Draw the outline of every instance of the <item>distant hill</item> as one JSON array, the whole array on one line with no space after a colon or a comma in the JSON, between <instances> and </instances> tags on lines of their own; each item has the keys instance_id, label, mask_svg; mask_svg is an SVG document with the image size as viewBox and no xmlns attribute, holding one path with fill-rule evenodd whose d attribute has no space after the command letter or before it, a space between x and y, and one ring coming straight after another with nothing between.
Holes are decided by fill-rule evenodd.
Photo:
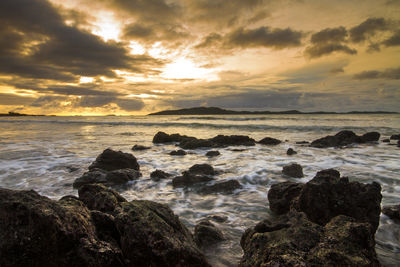
<instances>
[{"instance_id":1,"label":"distant hill","mask_svg":"<svg viewBox=\"0 0 400 267\"><path fill-rule=\"evenodd\" d=\"M253 115L262 114L260 115L267 114L397 114L397 112L377 111L373 112L353 111L345 113L331 112L324 112L320 111L314 112L301 112L297 110L292 110L276 112L270 111L236 111L228 110L216 107L193 107L195 108L190 108L174 110L168 110L147 114L150 115Z\"/></svg>"},{"instance_id":2,"label":"distant hill","mask_svg":"<svg viewBox=\"0 0 400 267\"><path fill-rule=\"evenodd\" d=\"M20 116L46 116L44 115L33 115L20 113L14 112L7 112L9 113L1 114L0 112L0 116L4 117L5 116L19 117Z\"/></svg>"}]
</instances>

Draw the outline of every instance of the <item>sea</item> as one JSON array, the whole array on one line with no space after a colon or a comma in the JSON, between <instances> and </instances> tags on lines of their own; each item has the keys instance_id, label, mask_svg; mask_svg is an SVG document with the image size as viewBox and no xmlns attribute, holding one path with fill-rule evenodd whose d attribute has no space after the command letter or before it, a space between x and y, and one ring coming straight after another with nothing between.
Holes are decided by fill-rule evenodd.
<instances>
[{"instance_id":1,"label":"sea","mask_svg":"<svg viewBox=\"0 0 400 267\"><path fill-rule=\"evenodd\" d=\"M313 148L295 142L310 141L345 130L351 130L360 135L374 130L382 134L380 141L400 132L400 114L316 114L274 115L141 116L65 117L46 116L34 117L0 117L0 187L21 190L34 190L52 199L58 199L65 195L77 195L77 191L72 186L73 181L87 171L89 165L106 148L132 153L138 160L142 177L122 187L114 188L129 200L144 199L167 204L190 230L202 219L215 215L226 219L222 223L214 222L224 233L226 240L204 251L212 266L236 266L243 254L239 239L246 229L271 216L267 195L272 184L287 181L306 182L313 178L318 171L332 167L351 180L366 183L377 182L382 185L383 205L400 204L400 149L392 139L390 143L359 144L344 148ZM213 158L205 157L207 149L189 150L186 156L171 156L168 152L178 149L174 144L154 145L151 140L158 131L181 134L201 138L209 138L219 135L246 135L258 140L267 137L279 138L283 143L276 146L257 145L252 147L233 147L219 148L220 156ZM172 188L171 179L156 181L150 180L150 173L158 168L177 176L195 164L208 163L221 173L215 177L218 181L237 180L244 186L230 194L220 194L200 195L190 188ZM376 249L379 259L384 266L400 266L400 224L381 214L379 229L376 234ZM303 166L304 178L289 178L282 175L282 166L295 162ZM130 150L134 144L150 146L150 150L136 151ZM285 155L288 148L293 148L298 154L291 156Z\"/></svg>"}]
</instances>

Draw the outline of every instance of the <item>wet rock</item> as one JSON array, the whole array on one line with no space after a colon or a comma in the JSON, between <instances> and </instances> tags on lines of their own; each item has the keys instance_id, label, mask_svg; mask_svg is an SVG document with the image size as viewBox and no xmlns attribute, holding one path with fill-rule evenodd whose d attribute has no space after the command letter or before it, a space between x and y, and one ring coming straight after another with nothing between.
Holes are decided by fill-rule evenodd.
<instances>
[{"instance_id":1,"label":"wet rock","mask_svg":"<svg viewBox=\"0 0 400 267\"><path fill-rule=\"evenodd\" d=\"M393 134L395 135L391 135L390 139L393 140L400 140L400 134Z\"/></svg>"},{"instance_id":2,"label":"wet rock","mask_svg":"<svg viewBox=\"0 0 400 267\"><path fill-rule=\"evenodd\" d=\"M298 153L291 148L288 148L287 152L285 153L290 156L293 155L297 154Z\"/></svg>"},{"instance_id":3,"label":"wet rock","mask_svg":"<svg viewBox=\"0 0 400 267\"><path fill-rule=\"evenodd\" d=\"M173 156L183 156L187 154L186 151L182 150L174 150L176 151L171 151L169 154Z\"/></svg>"},{"instance_id":4,"label":"wet rock","mask_svg":"<svg viewBox=\"0 0 400 267\"><path fill-rule=\"evenodd\" d=\"M379 140L380 134L377 132L371 132L367 133L362 136L357 136L354 132L346 130L338 132L335 136L327 136L313 141L310 146L318 148L335 147L347 146L355 143L359 143L374 142Z\"/></svg>"},{"instance_id":5,"label":"wet rock","mask_svg":"<svg viewBox=\"0 0 400 267\"><path fill-rule=\"evenodd\" d=\"M131 266L210 266L205 259L203 255L197 247L190 232L179 220L177 216L165 205L150 201L139 200L121 203L122 209L115 217L115 224L121 237L120 241L122 250L125 257L129 262Z\"/></svg>"},{"instance_id":6,"label":"wet rock","mask_svg":"<svg viewBox=\"0 0 400 267\"><path fill-rule=\"evenodd\" d=\"M207 157L215 157L220 155L220 152L215 150L216 151L208 151L206 154Z\"/></svg>"},{"instance_id":7,"label":"wet rock","mask_svg":"<svg viewBox=\"0 0 400 267\"><path fill-rule=\"evenodd\" d=\"M173 187L183 187L192 186L199 183L209 182L210 181L214 179L210 177L203 175L196 175L189 172L184 172L182 176L178 176L174 178L173 177L172 183Z\"/></svg>"},{"instance_id":8,"label":"wet rock","mask_svg":"<svg viewBox=\"0 0 400 267\"><path fill-rule=\"evenodd\" d=\"M361 136L362 143L363 142L375 142L379 141L380 135L380 133L376 132L369 132Z\"/></svg>"},{"instance_id":9,"label":"wet rock","mask_svg":"<svg viewBox=\"0 0 400 267\"><path fill-rule=\"evenodd\" d=\"M205 194L220 193L224 193L226 194L231 193L235 190L240 189L242 188L241 184L236 180L227 180L229 181L218 182L212 185L208 186L206 186L200 189L200 193Z\"/></svg>"},{"instance_id":10,"label":"wet rock","mask_svg":"<svg viewBox=\"0 0 400 267\"><path fill-rule=\"evenodd\" d=\"M179 142L191 140L196 140L196 138L178 134L172 134L170 135L160 131L153 137L153 143L164 143Z\"/></svg>"},{"instance_id":11,"label":"wet rock","mask_svg":"<svg viewBox=\"0 0 400 267\"><path fill-rule=\"evenodd\" d=\"M189 149L206 148L215 147L216 145L215 143L207 139L195 139L191 140L187 140L183 141L178 145L182 148L185 149Z\"/></svg>"},{"instance_id":12,"label":"wet rock","mask_svg":"<svg viewBox=\"0 0 400 267\"><path fill-rule=\"evenodd\" d=\"M136 159L132 154L126 153L119 151L115 151L111 149L107 149L103 151L89 167L89 170L100 169L107 171L111 171L121 169L133 169L139 171L139 165Z\"/></svg>"},{"instance_id":13,"label":"wet rock","mask_svg":"<svg viewBox=\"0 0 400 267\"><path fill-rule=\"evenodd\" d=\"M14 191L0 188L0 235L1 239L0 246L0 266L121 266L125 266L120 249L107 242L101 241L96 235L96 230L92 222L90 211L85 206L82 202L73 197L66 197L57 202L41 196L34 191Z\"/></svg>"},{"instance_id":14,"label":"wet rock","mask_svg":"<svg viewBox=\"0 0 400 267\"><path fill-rule=\"evenodd\" d=\"M390 139L386 138L388 139L383 139L382 142L385 143L390 143Z\"/></svg>"},{"instance_id":15,"label":"wet rock","mask_svg":"<svg viewBox=\"0 0 400 267\"><path fill-rule=\"evenodd\" d=\"M217 228L214 224L207 220L202 220L195 226L194 235L194 239L197 245L200 247L204 248L208 246L213 245L224 240L225 240L224 236L220 229Z\"/></svg>"},{"instance_id":16,"label":"wet rock","mask_svg":"<svg viewBox=\"0 0 400 267\"><path fill-rule=\"evenodd\" d=\"M279 215L287 213L292 205L292 201L298 197L304 185L299 183L291 182L285 182L281 183L273 184L268 192L268 197L270 209L274 213Z\"/></svg>"},{"instance_id":17,"label":"wet rock","mask_svg":"<svg viewBox=\"0 0 400 267\"><path fill-rule=\"evenodd\" d=\"M314 223L310 222L304 214L293 211L280 217L274 222L266 220L260 223L253 228L248 229L242 236L241 244L244 254L239 266L380 266L379 261L377 259L374 247L374 235L368 223L363 223L357 222L352 218L345 216L338 216L334 218L327 224L324 227Z\"/></svg>"},{"instance_id":18,"label":"wet rock","mask_svg":"<svg viewBox=\"0 0 400 267\"><path fill-rule=\"evenodd\" d=\"M150 149L152 147L142 146L144 145L139 145L135 144L132 148L133 151L141 151Z\"/></svg>"},{"instance_id":19,"label":"wet rock","mask_svg":"<svg viewBox=\"0 0 400 267\"><path fill-rule=\"evenodd\" d=\"M257 142L264 145L277 145L281 143L282 141L279 140L274 138L268 137L266 137L261 140Z\"/></svg>"},{"instance_id":20,"label":"wet rock","mask_svg":"<svg viewBox=\"0 0 400 267\"><path fill-rule=\"evenodd\" d=\"M157 170L153 171L150 175L151 179L156 180L154 181L158 181L162 179L166 179L172 176L172 175L161 170Z\"/></svg>"},{"instance_id":21,"label":"wet rock","mask_svg":"<svg viewBox=\"0 0 400 267\"><path fill-rule=\"evenodd\" d=\"M114 220L114 216L111 215L106 213L95 210L91 210L90 213L93 223L96 229L96 233L99 239L110 243L114 245L115 246L120 247L119 241L120 239L120 235L116 227Z\"/></svg>"},{"instance_id":22,"label":"wet rock","mask_svg":"<svg viewBox=\"0 0 400 267\"><path fill-rule=\"evenodd\" d=\"M215 221L219 223L222 223L227 221L228 219L228 217L223 215L210 215L206 217L209 219Z\"/></svg>"},{"instance_id":23,"label":"wet rock","mask_svg":"<svg viewBox=\"0 0 400 267\"><path fill-rule=\"evenodd\" d=\"M215 175L216 173L214 169L211 165L207 164L196 164L191 167L190 167L188 171L192 174L210 175Z\"/></svg>"},{"instance_id":24,"label":"wet rock","mask_svg":"<svg viewBox=\"0 0 400 267\"><path fill-rule=\"evenodd\" d=\"M308 144L311 142L305 141L300 141L296 142L296 144Z\"/></svg>"},{"instance_id":25,"label":"wet rock","mask_svg":"<svg viewBox=\"0 0 400 267\"><path fill-rule=\"evenodd\" d=\"M396 220L400 220L400 203L399 205L385 206L383 207L382 212L382 213L386 215L390 218Z\"/></svg>"},{"instance_id":26,"label":"wet rock","mask_svg":"<svg viewBox=\"0 0 400 267\"><path fill-rule=\"evenodd\" d=\"M235 135L227 136L223 135L219 135L209 140L211 141L219 146L245 146L254 146L255 144L255 140L247 136L239 135Z\"/></svg>"},{"instance_id":27,"label":"wet rock","mask_svg":"<svg viewBox=\"0 0 400 267\"><path fill-rule=\"evenodd\" d=\"M73 186L75 188L79 188L86 184L103 184L111 186L112 185L117 185L124 184L130 181L137 179L141 176L141 173L133 169L124 169L114 170L109 172L99 169L93 169L90 171L85 173L74 181Z\"/></svg>"},{"instance_id":28,"label":"wet rock","mask_svg":"<svg viewBox=\"0 0 400 267\"><path fill-rule=\"evenodd\" d=\"M115 191L104 186L100 184L89 184L83 186L78 190L79 198L90 210L97 210L103 212L110 212L114 211L118 208L120 208L120 203L126 202L126 199L124 198Z\"/></svg>"},{"instance_id":29,"label":"wet rock","mask_svg":"<svg viewBox=\"0 0 400 267\"><path fill-rule=\"evenodd\" d=\"M302 166L298 164L294 163L293 164L287 165L283 167L282 172L285 175L295 178L300 178L304 177Z\"/></svg>"}]
</instances>

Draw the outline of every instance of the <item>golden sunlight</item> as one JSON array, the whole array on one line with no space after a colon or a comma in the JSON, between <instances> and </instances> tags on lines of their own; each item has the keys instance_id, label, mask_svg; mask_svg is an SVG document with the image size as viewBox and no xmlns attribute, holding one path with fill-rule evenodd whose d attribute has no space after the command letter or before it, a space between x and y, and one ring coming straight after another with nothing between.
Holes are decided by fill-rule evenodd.
<instances>
[{"instance_id":1,"label":"golden sunlight","mask_svg":"<svg viewBox=\"0 0 400 267\"><path fill-rule=\"evenodd\" d=\"M90 83L94 81L94 78L92 77L81 76L80 79L79 83Z\"/></svg>"},{"instance_id":2,"label":"golden sunlight","mask_svg":"<svg viewBox=\"0 0 400 267\"><path fill-rule=\"evenodd\" d=\"M215 80L219 78L216 75L212 73L212 70L207 69L196 66L196 64L189 59L185 58L179 58L171 63L166 65L161 77L169 79L196 79L211 80Z\"/></svg>"},{"instance_id":3,"label":"golden sunlight","mask_svg":"<svg viewBox=\"0 0 400 267\"><path fill-rule=\"evenodd\" d=\"M112 13L106 12L101 12L100 19L96 22L94 24L95 28L92 31L92 33L101 37L106 41L111 40L119 41L120 29L120 28L118 24L114 19Z\"/></svg>"}]
</instances>

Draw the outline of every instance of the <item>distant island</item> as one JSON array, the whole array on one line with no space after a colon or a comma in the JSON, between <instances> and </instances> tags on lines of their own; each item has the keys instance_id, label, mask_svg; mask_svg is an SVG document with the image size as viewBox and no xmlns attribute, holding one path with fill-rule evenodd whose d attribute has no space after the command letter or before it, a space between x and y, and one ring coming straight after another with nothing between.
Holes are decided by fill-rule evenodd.
<instances>
[{"instance_id":1,"label":"distant island","mask_svg":"<svg viewBox=\"0 0 400 267\"><path fill-rule=\"evenodd\" d=\"M168 110L147 114L150 115L252 115L285 114L398 114L398 112L376 111L354 111L341 113L337 112L324 112L320 111L314 112L302 112L297 110L277 111L238 111L228 110L216 107L193 107L195 108L190 108L174 110Z\"/></svg>"},{"instance_id":2,"label":"distant island","mask_svg":"<svg viewBox=\"0 0 400 267\"><path fill-rule=\"evenodd\" d=\"M14 112L9 112L7 113L0 113L1 118L2 117L6 117L4 116L11 117L9 116L13 117L26 116L47 116L45 115L36 115L26 114Z\"/></svg>"}]
</instances>

